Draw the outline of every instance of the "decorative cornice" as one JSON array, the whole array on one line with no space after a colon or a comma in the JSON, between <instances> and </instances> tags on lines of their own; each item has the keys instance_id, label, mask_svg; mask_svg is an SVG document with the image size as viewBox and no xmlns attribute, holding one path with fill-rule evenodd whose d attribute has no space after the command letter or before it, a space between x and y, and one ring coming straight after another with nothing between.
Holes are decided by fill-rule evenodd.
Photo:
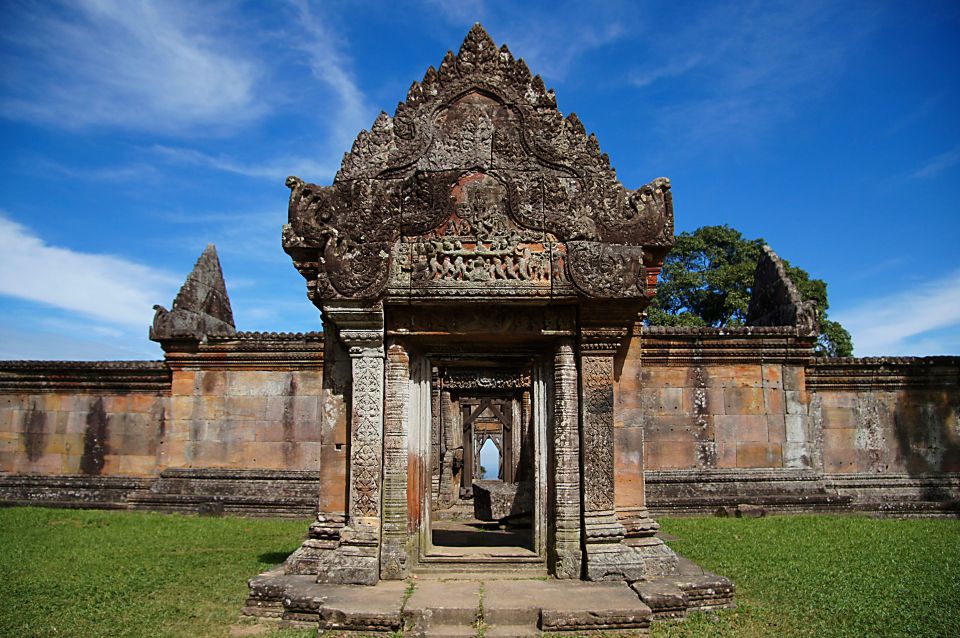
<instances>
[{"instance_id":1,"label":"decorative cornice","mask_svg":"<svg viewBox=\"0 0 960 638\"><path fill-rule=\"evenodd\" d=\"M897 390L906 388L951 389L960 394L960 357L936 356L926 357L817 358L812 361L806 371L806 383L809 390L851 390L855 391L884 390Z\"/></svg>"},{"instance_id":2,"label":"decorative cornice","mask_svg":"<svg viewBox=\"0 0 960 638\"><path fill-rule=\"evenodd\" d=\"M166 362L173 370L190 369L219 370L276 370L281 371L304 370L317 370L322 368L324 350L323 333L318 332L300 333L276 333L244 332L230 337L211 337L202 343L193 342L180 349L166 351Z\"/></svg>"},{"instance_id":3,"label":"decorative cornice","mask_svg":"<svg viewBox=\"0 0 960 638\"><path fill-rule=\"evenodd\" d=\"M811 360L816 337L801 334L796 327L746 327L730 328L649 326L635 328L634 335L640 337L643 365L685 366L719 364L750 364L773 363L804 365Z\"/></svg>"},{"instance_id":4,"label":"decorative cornice","mask_svg":"<svg viewBox=\"0 0 960 638\"><path fill-rule=\"evenodd\" d=\"M73 393L122 394L138 393L162 395L170 393L171 381L171 371L163 361L0 361L0 394Z\"/></svg>"}]
</instances>

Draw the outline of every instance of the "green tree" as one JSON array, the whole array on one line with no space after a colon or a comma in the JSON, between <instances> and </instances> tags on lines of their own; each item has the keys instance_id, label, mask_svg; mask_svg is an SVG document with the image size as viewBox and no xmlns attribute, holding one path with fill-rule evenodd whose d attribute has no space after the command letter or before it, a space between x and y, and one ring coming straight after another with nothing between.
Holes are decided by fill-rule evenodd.
<instances>
[{"instance_id":1,"label":"green tree","mask_svg":"<svg viewBox=\"0 0 960 638\"><path fill-rule=\"evenodd\" d=\"M665 260L657 295L648 309L648 321L651 325L727 327L745 325L756 265L765 242L761 239L747 240L738 230L725 226L703 226L693 232L684 232L676 237L676 244ZM787 271L803 299L817 301L821 331L816 349L817 354L823 356L851 356L853 349L851 336L841 324L827 318L828 301L826 282L809 277L809 273L783 260Z\"/></svg>"}]
</instances>

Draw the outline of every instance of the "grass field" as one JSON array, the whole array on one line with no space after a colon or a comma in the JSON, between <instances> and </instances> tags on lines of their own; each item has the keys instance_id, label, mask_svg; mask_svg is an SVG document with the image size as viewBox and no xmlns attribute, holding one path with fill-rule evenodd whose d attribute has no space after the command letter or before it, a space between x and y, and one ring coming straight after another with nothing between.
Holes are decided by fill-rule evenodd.
<instances>
[{"instance_id":1,"label":"grass field","mask_svg":"<svg viewBox=\"0 0 960 638\"><path fill-rule=\"evenodd\" d=\"M228 636L246 594L246 579L281 560L300 543L307 522L195 517L142 513L0 508L0 636ZM657 638L705 636L929 636L960 637L960 520L902 521L847 517L774 517L761 519L668 519L661 521L675 549L717 573L731 577L738 585L738 609L653 628ZM287 630L267 634L271 638L309 636L312 632Z\"/></svg>"}]
</instances>

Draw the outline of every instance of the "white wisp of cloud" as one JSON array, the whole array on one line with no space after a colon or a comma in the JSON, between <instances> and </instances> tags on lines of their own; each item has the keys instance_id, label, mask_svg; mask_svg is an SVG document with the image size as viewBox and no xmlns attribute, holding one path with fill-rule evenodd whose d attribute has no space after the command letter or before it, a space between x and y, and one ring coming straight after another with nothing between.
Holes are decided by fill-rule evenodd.
<instances>
[{"instance_id":1,"label":"white wisp of cloud","mask_svg":"<svg viewBox=\"0 0 960 638\"><path fill-rule=\"evenodd\" d=\"M66 248L50 245L24 226L0 214L0 294L40 303L75 312L108 324L145 329L150 323L153 313L152 306L157 303L168 303L175 293L178 282L176 278L159 270L117 256L79 252Z\"/></svg>"},{"instance_id":2,"label":"white wisp of cloud","mask_svg":"<svg viewBox=\"0 0 960 638\"><path fill-rule=\"evenodd\" d=\"M870 300L845 310L831 311L831 318L837 320L852 334L857 356L951 354L949 345L930 333L946 331L960 335L960 269L943 277L929 281L910 290Z\"/></svg>"}]
</instances>

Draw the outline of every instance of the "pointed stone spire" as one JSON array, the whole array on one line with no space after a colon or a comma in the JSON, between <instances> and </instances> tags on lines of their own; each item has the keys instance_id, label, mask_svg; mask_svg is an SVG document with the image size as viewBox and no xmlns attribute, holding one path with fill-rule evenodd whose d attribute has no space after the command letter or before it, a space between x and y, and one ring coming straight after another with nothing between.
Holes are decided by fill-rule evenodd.
<instances>
[{"instance_id":1,"label":"pointed stone spire","mask_svg":"<svg viewBox=\"0 0 960 638\"><path fill-rule=\"evenodd\" d=\"M213 244L209 244L199 258L174 300L172 310L168 310L159 305L153 306L156 312L150 332L150 339L159 342L179 339L202 340L209 336L230 336L236 332L230 303L216 249Z\"/></svg>"}]
</instances>

